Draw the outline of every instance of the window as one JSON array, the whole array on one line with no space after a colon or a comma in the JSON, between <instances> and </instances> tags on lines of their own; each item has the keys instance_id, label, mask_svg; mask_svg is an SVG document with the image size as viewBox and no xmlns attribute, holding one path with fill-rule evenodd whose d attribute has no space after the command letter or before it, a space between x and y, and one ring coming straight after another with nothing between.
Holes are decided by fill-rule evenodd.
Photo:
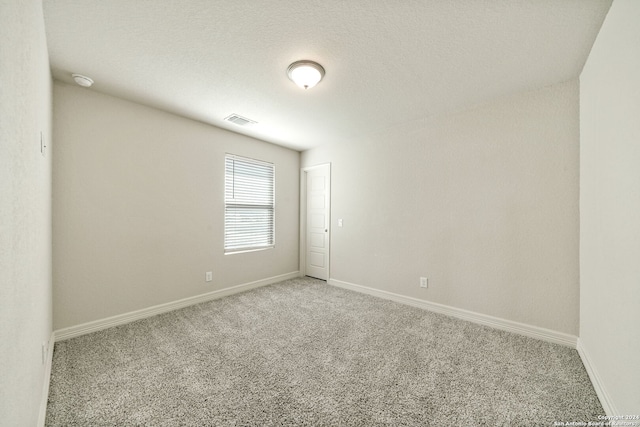
<instances>
[{"instance_id":1,"label":"window","mask_svg":"<svg viewBox=\"0 0 640 427\"><path fill-rule=\"evenodd\" d=\"M225 157L225 232L224 245L225 253L229 253L269 248L274 246L274 205L275 169L274 164L228 154Z\"/></svg>"}]
</instances>

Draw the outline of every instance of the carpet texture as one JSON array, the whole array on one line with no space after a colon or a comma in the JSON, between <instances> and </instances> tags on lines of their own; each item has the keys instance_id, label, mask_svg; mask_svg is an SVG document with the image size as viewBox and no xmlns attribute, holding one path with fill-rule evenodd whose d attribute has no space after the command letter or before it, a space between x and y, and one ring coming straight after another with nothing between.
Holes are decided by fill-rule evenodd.
<instances>
[{"instance_id":1,"label":"carpet texture","mask_svg":"<svg viewBox=\"0 0 640 427\"><path fill-rule=\"evenodd\" d=\"M604 414L576 350L493 329L362 294L336 288L317 280L302 277L65 341L55 344L46 426L503 426L551 426L557 421L597 421L597 416Z\"/></svg>"}]
</instances>

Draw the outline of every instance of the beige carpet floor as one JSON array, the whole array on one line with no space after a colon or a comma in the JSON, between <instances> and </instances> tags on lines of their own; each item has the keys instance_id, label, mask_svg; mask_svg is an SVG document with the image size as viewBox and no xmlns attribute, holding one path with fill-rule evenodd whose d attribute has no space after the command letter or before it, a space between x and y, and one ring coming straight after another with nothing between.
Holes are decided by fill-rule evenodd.
<instances>
[{"instance_id":1,"label":"beige carpet floor","mask_svg":"<svg viewBox=\"0 0 640 427\"><path fill-rule=\"evenodd\" d=\"M312 278L293 279L55 344L46 426L552 426L554 422L595 421L603 412L576 350L500 331L331 286Z\"/></svg>"}]
</instances>

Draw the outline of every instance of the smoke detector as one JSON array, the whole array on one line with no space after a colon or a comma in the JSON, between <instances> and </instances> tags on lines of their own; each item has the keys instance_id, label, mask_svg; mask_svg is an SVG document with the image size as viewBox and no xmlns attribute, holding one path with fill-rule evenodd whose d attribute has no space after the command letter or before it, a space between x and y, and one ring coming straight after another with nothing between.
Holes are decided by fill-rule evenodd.
<instances>
[{"instance_id":1,"label":"smoke detector","mask_svg":"<svg viewBox=\"0 0 640 427\"><path fill-rule=\"evenodd\" d=\"M85 87L87 88L92 86L94 82L92 79L86 76L79 74L74 74L76 73L72 74L72 77L76 83L80 86Z\"/></svg>"}]
</instances>

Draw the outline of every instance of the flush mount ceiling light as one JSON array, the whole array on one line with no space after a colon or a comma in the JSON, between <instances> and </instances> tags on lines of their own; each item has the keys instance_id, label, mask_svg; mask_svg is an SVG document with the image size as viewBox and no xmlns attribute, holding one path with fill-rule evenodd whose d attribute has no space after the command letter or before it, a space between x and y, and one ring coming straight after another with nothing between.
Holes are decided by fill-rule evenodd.
<instances>
[{"instance_id":1,"label":"flush mount ceiling light","mask_svg":"<svg viewBox=\"0 0 640 427\"><path fill-rule=\"evenodd\" d=\"M83 75L77 74L72 74L72 76L75 82L79 85L83 87L87 87L87 88L92 86L94 82L92 79Z\"/></svg>"},{"instance_id":2,"label":"flush mount ceiling light","mask_svg":"<svg viewBox=\"0 0 640 427\"><path fill-rule=\"evenodd\" d=\"M305 89L311 88L321 81L324 76L325 72L324 68L318 63L308 60L301 60L293 63L288 67L287 72L289 79L299 86Z\"/></svg>"}]
</instances>

